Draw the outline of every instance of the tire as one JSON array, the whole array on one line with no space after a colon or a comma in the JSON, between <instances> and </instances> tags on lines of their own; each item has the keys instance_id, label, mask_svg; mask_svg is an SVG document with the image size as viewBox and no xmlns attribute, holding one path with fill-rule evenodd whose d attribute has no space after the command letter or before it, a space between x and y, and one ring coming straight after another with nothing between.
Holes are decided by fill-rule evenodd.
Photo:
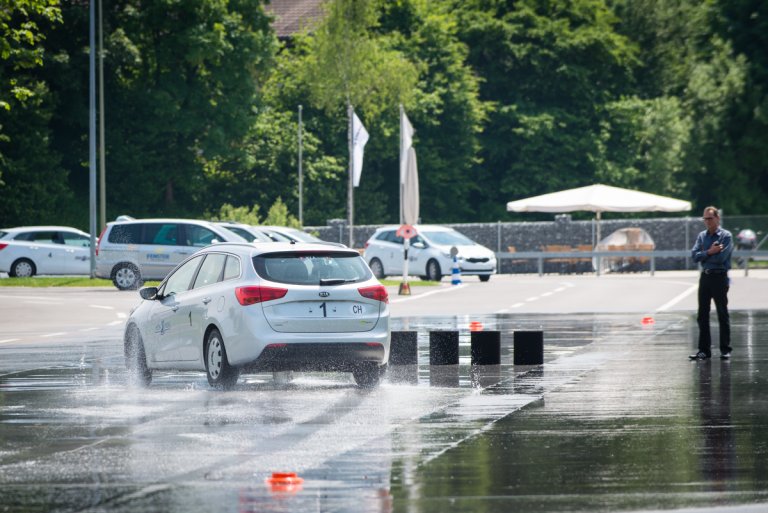
<instances>
[{"instance_id":1,"label":"tire","mask_svg":"<svg viewBox=\"0 0 768 513\"><path fill-rule=\"evenodd\" d=\"M223 339L219 331L214 328L208 334L205 345L205 363L206 373L209 385L213 387L227 390L232 388L236 382L239 376L239 370L229 364Z\"/></svg>"},{"instance_id":2,"label":"tire","mask_svg":"<svg viewBox=\"0 0 768 513\"><path fill-rule=\"evenodd\" d=\"M113 268L112 273L112 280L114 285L120 290L136 290L141 286L142 282L141 273L135 265L128 263L120 263Z\"/></svg>"},{"instance_id":3,"label":"tire","mask_svg":"<svg viewBox=\"0 0 768 513\"><path fill-rule=\"evenodd\" d=\"M374 258L370 261L369 265L375 277L380 280L385 278L384 270L382 262L378 258Z\"/></svg>"},{"instance_id":4,"label":"tire","mask_svg":"<svg viewBox=\"0 0 768 513\"><path fill-rule=\"evenodd\" d=\"M9 276L12 277L25 278L34 276L36 273L36 268L33 262L26 258L20 258L13 263L9 271Z\"/></svg>"},{"instance_id":5,"label":"tire","mask_svg":"<svg viewBox=\"0 0 768 513\"><path fill-rule=\"evenodd\" d=\"M481 282L488 282L490 279L491 275L479 275L479 278Z\"/></svg>"},{"instance_id":6,"label":"tire","mask_svg":"<svg viewBox=\"0 0 768 513\"><path fill-rule=\"evenodd\" d=\"M362 362L355 367L352 372L355 381L359 387L366 388L372 388L378 385L382 373L379 365L374 362Z\"/></svg>"},{"instance_id":7,"label":"tire","mask_svg":"<svg viewBox=\"0 0 768 513\"><path fill-rule=\"evenodd\" d=\"M436 260L432 259L428 261L426 268L426 276L428 280L433 281L441 281L442 277L442 274L439 263Z\"/></svg>"},{"instance_id":8,"label":"tire","mask_svg":"<svg viewBox=\"0 0 768 513\"><path fill-rule=\"evenodd\" d=\"M148 386L151 382L152 378L152 372L147 366L145 350L141 336L137 327L133 325L128 328L125 335L124 344L125 363L128 371L128 380L131 385L143 388Z\"/></svg>"}]
</instances>

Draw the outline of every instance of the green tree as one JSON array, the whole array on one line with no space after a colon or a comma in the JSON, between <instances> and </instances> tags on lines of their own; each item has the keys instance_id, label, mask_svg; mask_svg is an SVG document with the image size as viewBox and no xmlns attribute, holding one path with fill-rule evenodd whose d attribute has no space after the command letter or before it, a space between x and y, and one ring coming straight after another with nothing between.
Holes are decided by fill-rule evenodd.
<instances>
[{"instance_id":1,"label":"green tree","mask_svg":"<svg viewBox=\"0 0 768 513\"><path fill-rule=\"evenodd\" d=\"M454 3L460 20L460 35L470 49L470 62L482 79L481 98L491 109L485 131L481 137L483 164L488 179L483 183L488 191L484 219L500 218L504 213L504 204L512 199L590 183L595 179L601 150L600 135L605 128L605 105L618 99L631 78L631 71L637 62L636 49L630 40L615 30L618 20L602 0L548 1L526 0L512 3L500 0L473 0Z\"/></svg>"}]
</instances>

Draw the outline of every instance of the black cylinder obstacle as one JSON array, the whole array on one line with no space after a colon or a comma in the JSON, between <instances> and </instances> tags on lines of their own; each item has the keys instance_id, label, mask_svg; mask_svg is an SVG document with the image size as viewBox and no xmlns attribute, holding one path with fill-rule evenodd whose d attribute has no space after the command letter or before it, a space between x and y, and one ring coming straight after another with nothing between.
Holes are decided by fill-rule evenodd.
<instances>
[{"instance_id":1,"label":"black cylinder obstacle","mask_svg":"<svg viewBox=\"0 0 768 513\"><path fill-rule=\"evenodd\" d=\"M458 365L459 361L459 331L446 331L430 331L430 365Z\"/></svg>"},{"instance_id":2,"label":"black cylinder obstacle","mask_svg":"<svg viewBox=\"0 0 768 513\"><path fill-rule=\"evenodd\" d=\"M543 331L514 331L514 365L539 365L543 364Z\"/></svg>"},{"instance_id":3,"label":"black cylinder obstacle","mask_svg":"<svg viewBox=\"0 0 768 513\"><path fill-rule=\"evenodd\" d=\"M471 365L499 365L501 360L501 344L499 331L471 331Z\"/></svg>"}]
</instances>

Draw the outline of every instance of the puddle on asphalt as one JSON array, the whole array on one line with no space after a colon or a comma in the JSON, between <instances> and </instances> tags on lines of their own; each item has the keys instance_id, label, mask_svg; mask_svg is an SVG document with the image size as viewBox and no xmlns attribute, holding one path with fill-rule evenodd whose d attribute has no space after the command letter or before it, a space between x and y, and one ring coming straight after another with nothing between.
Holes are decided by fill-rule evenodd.
<instances>
[{"instance_id":1,"label":"puddle on asphalt","mask_svg":"<svg viewBox=\"0 0 768 513\"><path fill-rule=\"evenodd\" d=\"M277 382L269 375L245 375L233 392L210 391L203 373L160 372L147 391L127 387L121 358L100 347L98 351L63 349L46 359L59 362L55 368L10 372L19 353L3 359L0 375L0 484L5 511L52 510L166 511L177 512L205 509L241 511L437 512L452 511L608 511L741 504L768 500L768 404L764 399L768 376L768 316L758 312L733 312L734 361L688 362L685 356L692 350L696 324L689 315L660 314L650 324L637 315L495 316L396 319L392 329L418 331L418 365L393 367L378 390L360 390L345 374L302 374ZM470 325L502 332L501 365L470 366ZM514 330L543 330L545 366L511 366ZM459 365L429 366L429 330L459 330ZM305 480L299 487L275 488L264 482L274 471L298 471Z\"/></svg>"}]
</instances>

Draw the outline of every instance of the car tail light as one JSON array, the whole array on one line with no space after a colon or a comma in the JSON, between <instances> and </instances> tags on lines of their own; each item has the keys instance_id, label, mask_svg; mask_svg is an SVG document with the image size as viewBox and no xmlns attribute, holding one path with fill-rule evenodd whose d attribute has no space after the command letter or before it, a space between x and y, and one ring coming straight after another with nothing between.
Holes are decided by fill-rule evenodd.
<instances>
[{"instance_id":1,"label":"car tail light","mask_svg":"<svg viewBox=\"0 0 768 513\"><path fill-rule=\"evenodd\" d=\"M245 287L237 287L235 290L236 297L241 305L245 306L277 299L284 297L288 291L287 289L271 287L253 286L249 286Z\"/></svg>"},{"instance_id":2,"label":"car tail light","mask_svg":"<svg viewBox=\"0 0 768 513\"><path fill-rule=\"evenodd\" d=\"M366 241L364 244L364 249L368 249L367 248L369 245L369 241Z\"/></svg>"},{"instance_id":3,"label":"car tail light","mask_svg":"<svg viewBox=\"0 0 768 513\"><path fill-rule=\"evenodd\" d=\"M359 288L358 290L360 294L364 297L380 301L387 303L389 302L388 294L385 287L382 285L375 285L375 286Z\"/></svg>"},{"instance_id":4,"label":"car tail light","mask_svg":"<svg viewBox=\"0 0 768 513\"><path fill-rule=\"evenodd\" d=\"M95 250L95 255L98 256L99 252L100 242L102 241L105 231L106 233L107 227L105 226L102 231L97 241L97 242Z\"/></svg>"},{"instance_id":5,"label":"car tail light","mask_svg":"<svg viewBox=\"0 0 768 513\"><path fill-rule=\"evenodd\" d=\"M8 243L0 243L0 250L1 250L8 246Z\"/></svg>"}]
</instances>

